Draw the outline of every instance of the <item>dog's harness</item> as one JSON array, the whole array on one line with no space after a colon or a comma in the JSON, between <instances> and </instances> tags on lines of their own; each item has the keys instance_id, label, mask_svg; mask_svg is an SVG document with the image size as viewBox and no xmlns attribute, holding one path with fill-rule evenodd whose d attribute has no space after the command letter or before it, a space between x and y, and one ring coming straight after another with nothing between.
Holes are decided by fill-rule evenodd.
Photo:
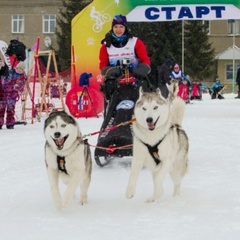
<instances>
[{"instance_id":1,"label":"dog's harness","mask_svg":"<svg viewBox=\"0 0 240 240\"><path fill-rule=\"evenodd\" d=\"M57 155L57 162L59 171L61 171L67 174L68 174L65 166L65 157L60 157L62 156Z\"/></svg>"},{"instance_id":2,"label":"dog's harness","mask_svg":"<svg viewBox=\"0 0 240 240\"><path fill-rule=\"evenodd\" d=\"M148 149L149 153L152 157L153 158L155 163L156 163L157 166L161 161L160 157L158 153L158 147L164 139L165 138L167 134L165 134L162 139L153 146L150 145L144 142L139 139ZM172 125L169 130L173 128L174 126Z\"/></svg>"},{"instance_id":3,"label":"dog's harness","mask_svg":"<svg viewBox=\"0 0 240 240\"><path fill-rule=\"evenodd\" d=\"M163 139L160 140L156 145L152 146L149 146L151 145L144 143L142 140L141 142L147 147L150 154L153 158L157 166L161 161L161 160L158 154L158 146L163 140L165 136L164 135Z\"/></svg>"},{"instance_id":4,"label":"dog's harness","mask_svg":"<svg viewBox=\"0 0 240 240\"><path fill-rule=\"evenodd\" d=\"M66 157L62 156L57 155L57 160L58 170L62 172L63 172L68 175L68 173L65 166L65 158ZM86 144L86 145L88 144L87 139L83 140L82 140L79 138L76 139L80 140L79 144Z\"/></svg>"}]
</instances>

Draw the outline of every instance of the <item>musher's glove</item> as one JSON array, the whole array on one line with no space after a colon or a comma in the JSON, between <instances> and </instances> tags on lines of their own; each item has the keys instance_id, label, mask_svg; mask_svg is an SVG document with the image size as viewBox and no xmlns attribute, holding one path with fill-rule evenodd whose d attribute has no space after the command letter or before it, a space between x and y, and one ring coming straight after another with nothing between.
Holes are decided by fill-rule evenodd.
<instances>
[{"instance_id":1,"label":"musher's glove","mask_svg":"<svg viewBox=\"0 0 240 240\"><path fill-rule=\"evenodd\" d=\"M108 66L110 67L107 67L103 68L101 72L104 77L105 75L105 78L110 79L116 79L116 78L121 76L121 72L120 68L116 67Z\"/></svg>"},{"instance_id":2,"label":"musher's glove","mask_svg":"<svg viewBox=\"0 0 240 240\"><path fill-rule=\"evenodd\" d=\"M148 73L149 74L151 70L151 69L149 65L142 63L140 63L136 69L135 67L132 71L133 76L137 78L138 79L142 79L146 77Z\"/></svg>"}]
</instances>

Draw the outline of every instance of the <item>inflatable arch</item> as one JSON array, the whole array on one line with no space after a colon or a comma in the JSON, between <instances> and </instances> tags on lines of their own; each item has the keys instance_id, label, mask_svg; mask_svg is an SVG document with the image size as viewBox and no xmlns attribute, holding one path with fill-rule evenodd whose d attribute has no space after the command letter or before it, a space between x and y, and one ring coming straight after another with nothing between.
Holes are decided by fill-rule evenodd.
<instances>
[{"instance_id":1,"label":"inflatable arch","mask_svg":"<svg viewBox=\"0 0 240 240\"><path fill-rule=\"evenodd\" d=\"M95 110L99 113L103 110L103 96L99 90L99 86L103 79L100 73L99 66L99 60L98 56L101 42L105 35L111 28L111 22L113 17L117 14L126 15L129 22L142 22L165 21L188 20L240 19L240 0L174 0L176 1L168 0L163 1L161 0L95 0L72 19L72 45L75 50L74 56L75 60L75 77L72 78L72 88L69 94L67 103L71 112L77 117L83 117L87 114L77 107L75 101L69 99L77 99L81 94L82 88L76 83L83 72L93 75L90 81L90 90L95 109L91 106L87 106L89 107L88 117L95 116Z\"/></svg>"}]
</instances>

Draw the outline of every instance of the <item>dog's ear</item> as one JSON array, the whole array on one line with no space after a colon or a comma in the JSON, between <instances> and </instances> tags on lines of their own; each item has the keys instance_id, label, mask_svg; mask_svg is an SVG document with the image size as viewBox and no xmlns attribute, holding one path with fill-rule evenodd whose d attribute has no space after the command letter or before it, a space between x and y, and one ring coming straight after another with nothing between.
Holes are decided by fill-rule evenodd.
<instances>
[{"instance_id":1,"label":"dog's ear","mask_svg":"<svg viewBox=\"0 0 240 240\"><path fill-rule=\"evenodd\" d=\"M161 94L161 92L159 88L155 88L157 89L155 90L157 94Z\"/></svg>"},{"instance_id":2,"label":"dog's ear","mask_svg":"<svg viewBox=\"0 0 240 240\"><path fill-rule=\"evenodd\" d=\"M168 86L169 92L168 100L169 99L171 101L173 101L177 96L179 89L179 84L177 80L171 80L171 84Z\"/></svg>"},{"instance_id":3,"label":"dog's ear","mask_svg":"<svg viewBox=\"0 0 240 240\"><path fill-rule=\"evenodd\" d=\"M139 89L139 98L141 98L144 93L142 86L140 86Z\"/></svg>"},{"instance_id":4,"label":"dog's ear","mask_svg":"<svg viewBox=\"0 0 240 240\"><path fill-rule=\"evenodd\" d=\"M72 114L71 114L69 109L67 105L65 103L63 111L64 110L67 114L72 116Z\"/></svg>"},{"instance_id":5,"label":"dog's ear","mask_svg":"<svg viewBox=\"0 0 240 240\"><path fill-rule=\"evenodd\" d=\"M155 93L156 91L156 94L160 96L161 99L165 102L166 102L166 99L162 96L161 91L159 88L156 88Z\"/></svg>"}]
</instances>

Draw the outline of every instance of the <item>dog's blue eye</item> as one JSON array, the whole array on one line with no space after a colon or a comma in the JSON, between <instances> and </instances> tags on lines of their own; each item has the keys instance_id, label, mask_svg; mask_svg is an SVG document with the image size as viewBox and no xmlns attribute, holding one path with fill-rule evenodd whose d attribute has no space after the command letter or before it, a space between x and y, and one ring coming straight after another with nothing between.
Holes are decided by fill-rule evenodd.
<instances>
[{"instance_id":1,"label":"dog's blue eye","mask_svg":"<svg viewBox=\"0 0 240 240\"><path fill-rule=\"evenodd\" d=\"M146 111L146 108L144 107L141 108L145 111Z\"/></svg>"},{"instance_id":2,"label":"dog's blue eye","mask_svg":"<svg viewBox=\"0 0 240 240\"><path fill-rule=\"evenodd\" d=\"M52 125L50 125L50 128L54 128L54 126Z\"/></svg>"},{"instance_id":3,"label":"dog's blue eye","mask_svg":"<svg viewBox=\"0 0 240 240\"><path fill-rule=\"evenodd\" d=\"M65 127L66 127L66 124L63 124L60 126Z\"/></svg>"},{"instance_id":4,"label":"dog's blue eye","mask_svg":"<svg viewBox=\"0 0 240 240\"><path fill-rule=\"evenodd\" d=\"M158 109L158 106L156 106L155 105L154 110Z\"/></svg>"}]
</instances>

